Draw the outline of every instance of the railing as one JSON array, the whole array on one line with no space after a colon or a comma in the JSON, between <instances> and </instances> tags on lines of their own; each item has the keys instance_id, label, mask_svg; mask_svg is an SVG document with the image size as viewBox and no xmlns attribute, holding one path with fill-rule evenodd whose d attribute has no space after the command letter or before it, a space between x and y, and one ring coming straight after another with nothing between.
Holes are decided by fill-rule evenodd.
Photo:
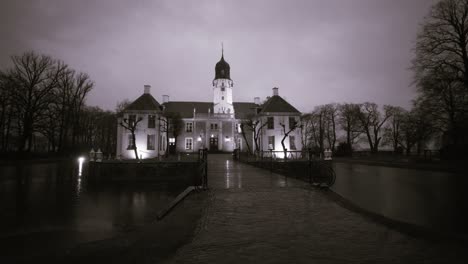
<instances>
[{"instance_id":1,"label":"railing","mask_svg":"<svg viewBox=\"0 0 468 264\"><path fill-rule=\"evenodd\" d=\"M201 178L201 185L203 189L207 189L208 187L208 176L207 178L208 172L208 151L205 147L205 149L200 149L198 152L198 153L199 173Z\"/></svg>"},{"instance_id":2,"label":"railing","mask_svg":"<svg viewBox=\"0 0 468 264\"><path fill-rule=\"evenodd\" d=\"M124 181L129 182L165 182L173 184L177 184L191 186L200 186L204 189L208 188L207 175L208 168L207 165L207 149L203 149L192 153L181 153L173 156L139 160L105 160L101 162L89 162L89 183L96 184L107 182L120 182Z\"/></svg>"},{"instance_id":3,"label":"railing","mask_svg":"<svg viewBox=\"0 0 468 264\"><path fill-rule=\"evenodd\" d=\"M242 152L238 149L235 149L233 155L235 160L242 162L277 173L290 177L298 178L307 181L311 184L317 183L323 186L329 187L333 185L335 180L335 172L334 172L330 161L321 159L319 154L310 150L296 151L259 151L253 154Z\"/></svg>"}]
</instances>

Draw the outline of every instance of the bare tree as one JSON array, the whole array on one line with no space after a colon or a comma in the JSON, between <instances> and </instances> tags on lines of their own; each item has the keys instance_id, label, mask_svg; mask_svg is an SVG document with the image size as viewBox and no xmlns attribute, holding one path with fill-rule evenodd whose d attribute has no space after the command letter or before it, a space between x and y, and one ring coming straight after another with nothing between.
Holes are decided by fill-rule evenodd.
<instances>
[{"instance_id":1,"label":"bare tree","mask_svg":"<svg viewBox=\"0 0 468 264\"><path fill-rule=\"evenodd\" d=\"M333 152L335 151L336 137L336 125L338 117L338 108L337 104L328 104L323 106L325 114L324 124L325 126L325 134L328 144L329 150L330 148Z\"/></svg>"},{"instance_id":2,"label":"bare tree","mask_svg":"<svg viewBox=\"0 0 468 264\"><path fill-rule=\"evenodd\" d=\"M391 112L389 106L384 106L384 114L382 115L379 110L377 104L368 102L361 104L360 109L359 115L360 124L368 140L369 146L372 153L378 152L380 142L382 138L381 133L381 128L390 117L392 113Z\"/></svg>"},{"instance_id":3,"label":"bare tree","mask_svg":"<svg viewBox=\"0 0 468 264\"><path fill-rule=\"evenodd\" d=\"M265 122L262 122L260 118L255 115L251 114L246 116L246 119L243 120L240 125L241 127L241 133L246 143L249 153L253 153L248 143L245 132L248 131L252 132L254 145L255 145L255 151L259 151L260 149L260 137L262 129L269 123Z\"/></svg>"},{"instance_id":4,"label":"bare tree","mask_svg":"<svg viewBox=\"0 0 468 264\"><path fill-rule=\"evenodd\" d=\"M14 112L12 98L13 86L9 77L4 73L0 71L0 151L8 151L11 145L10 143L11 131L12 122L14 117Z\"/></svg>"},{"instance_id":5,"label":"bare tree","mask_svg":"<svg viewBox=\"0 0 468 264\"><path fill-rule=\"evenodd\" d=\"M160 132L164 132L167 134L166 139L166 146L167 146L165 155L169 155L169 135L173 135L175 141L174 143L176 147L177 145L177 139L180 134L182 131L184 124L182 119L179 113L173 112L165 112L163 116L159 118L160 126Z\"/></svg>"},{"instance_id":6,"label":"bare tree","mask_svg":"<svg viewBox=\"0 0 468 264\"><path fill-rule=\"evenodd\" d=\"M247 124L248 120L245 120L241 122L240 125L241 134L244 139L247 149L249 154L252 154L252 150L248 140L247 137L246 133L248 125Z\"/></svg>"},{"instance_id":7,"label":"bare tree","mask_svg":"<svg viewBox=\"0 0 468 264\"><path fill-rule=\"evenodd\" d=\"M311 141L313 140L313 116L311 113L307 113L302 115L300 121L301 137L301 142L304 150L312 147Z\"/></svg>"},{"instance_id":8,"label":"bare tree","mask_svg":"<svg viewBox=\"0 0 468 264\"><path fill-rule=\"evenodd\" d=\"M387 125L384 129L384 142L387 143L387 142L391 144L394 152L397 153L401 145L402 137L402 125L407 114L407 111L401 107L391 106L387 106L390 113L390 116L388 120Z\"/></svg>"},{"instance_id":9,"label":"bare tree","mask_svg":"<svg viewBox=\"0 0 468 264\"><path fill-rule=\"evenodd\" d=\"M284 143L285 139L289 136L289 134L298 128L299 122L298 123L295 119L293 120L291 117L289 120L289 126L286 126L285 122L281 122L279 123L282 128L283 133L283 137L281 141L281 144L283 148L284 154L284 158L287 159L287 149Z\"/></svg>"},{"instance_id":10,"label":"bare tree","mask_svg":"<svg viewBox=\"0 0 468 264\"><path fill-rule=\"evenodd\" d=\"M468 89L468 55L467 51L468 39L468 0L442 0L432 6L430 13L425 19L422 29L417 38L416 49L416 56L413 62L413 68L415 72L416 80L418 82L431 75L433 70L437 70L437 68L441 66L450 68L453 73L452 77L460 82L464 83L465 89Z\"/></svg>"},{"instance_id":11,"label":"bare tree","mask_svg":"<svg viewBox=\"0 0 468 264\"><path fill-rule=\"evenodd\" d=\"M417 147L416 151L419 155L421 151L421 146L435 133L434 127L424 110L417 105L410 111L403 113L402 117L401 128L401 139L398 144L403 148L408 156L415 145Z\"/></svg>"},{"instance_id":12,"label":"bare tree","mask_svg":"<svg viewBox=\"0 0 468 264\"><path fill-rule=\"evenodd\" d=\"M345 131L346 135L346 141L348 148L349 146L349 151L352 151L355 140L364 132L360 126L359 115L360 111L360 107L358 104L346 103L339 106L339 115L338 122L341 128Z\"/></svg>"},{"instance_id":13,"label":"bare tree","mask_svg":"<svg viewBox=\"0 0 468 264\"><path fill-rule=\"evenodd\" d=\"M15 88L12 94L12 99L14 103L14 107L18 118L18 126L20 130L20 135L19 150L24 151L30 151L32 146L32 138L33 134L37 129L37 125L40 119L46 118L45 113L51 103L53 103L54 95L54 91L57 87L59 78L67 70L67 65L59 61L55 61L50 57L43 55L38 55L31 51L20 56L12 56L13 68L9 70L8 75Z\"/></svg>"},{"instance_id":14,"label":"bare tree","mask_svg":"<svg viewBox=\"0 0 468 264\"><path fill-rule=\"evenodd\" d=\"M433 124L445 138L444 143L446 147L460 151L460 154L466 153L466 135L468 131L468 56L467 52L468 38L468 0L442 0L432 6L430 13L425 19L422 29L417 38L415 53L415 57L412 68L415 74L415 83L418 88L418 104L423 108L428 109L426 118L430 119Z\"/></svg>"},{"instance_id":15,"label":"bare tree","mask_svg":"<svg viewBox=\"0 0 468 264\"><path fill-rule=\"evenodd\" d=\"M142 117L138 117L138 119L136 120L125 118L120 122L120 125L131 133L133 145L131 147L134 151L135 156L136 160L139 160L136 143L135 131L137 130L138 125L143 119Z\"/></svg>"}]
</instances>

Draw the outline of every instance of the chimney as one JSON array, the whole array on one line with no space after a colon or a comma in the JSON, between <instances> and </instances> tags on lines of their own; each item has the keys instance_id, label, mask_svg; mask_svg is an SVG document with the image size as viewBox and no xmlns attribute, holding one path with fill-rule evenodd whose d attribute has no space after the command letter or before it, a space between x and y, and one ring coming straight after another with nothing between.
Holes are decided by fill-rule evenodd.
<instances>
[{"instance_id":1,"label":"chimney","mask_svg":"<svg viewBox=\"0 0 468 264\"><path fill-rule=\"evenodd\" d=\"M273 90L273 96L278 96L279 94L278 90L280 89L276 87L275 87L271 89Z\"/></svg>"},{"instance_id":2,"label":"chimney","mask_svg":"<svg viewBox=\"0 0 468 264\"><path fill-rule=\"evenodd\" d=\"M169 101L169 95L163 95L162 101L164 102L162 103L168 103Z\"/></svg>"},{"instance_id":3,"label":"chimney","mask_svg":"<svg viewBox=\"0 0 468 264\"><path fill-rule=\"evenodd\" d=\"M260 97L254 97L254 103L258 105L260 104Z\"/></svg>"},{"instance_id":4,"label":"chimney","mask_svg":"<svg viewBox=\"0 0 468 264\"><path fill-rule=\"evenodd\" d=\"M151 85L144 85L144 94L150 94Z\"/></svg>"}]
</instances>

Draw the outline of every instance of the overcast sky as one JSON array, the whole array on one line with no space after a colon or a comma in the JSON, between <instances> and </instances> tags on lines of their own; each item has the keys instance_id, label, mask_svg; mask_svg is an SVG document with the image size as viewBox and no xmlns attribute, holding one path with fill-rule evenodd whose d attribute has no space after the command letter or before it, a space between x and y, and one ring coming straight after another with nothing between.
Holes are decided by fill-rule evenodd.
<instances>
[{"instance_id":1,"label":"overcast sky","mask_svg":"<svg viewBox=\"0 0 468 264\"><path fill-rule=\"evenodd\" d=\"M87 104L113 110L117 102L126 99L134 99L142 94L144 84L152 84L152 93L159 102L163 94L170 94L170 100L185 101L211 101L215 65L221 55L221 42L224 42L225 58L231 66L231 77L234 82L233 96L235 101L252 101L255 96L263 98L272 94L271 88L277 86L280 94L301 111L310 111L316 105L334 102L356 102L373 101L379 104L390 104L408 107L415 93L411 84L412 74L409 70L416 35L434 0L344 0L221 1L95 0L3 0L0 6L0 68L5 69L10 63L10 56L32 50L63 60L73 68L88 73L95 82L94 90L90 93Z\"/></svg>"}]
</instances>

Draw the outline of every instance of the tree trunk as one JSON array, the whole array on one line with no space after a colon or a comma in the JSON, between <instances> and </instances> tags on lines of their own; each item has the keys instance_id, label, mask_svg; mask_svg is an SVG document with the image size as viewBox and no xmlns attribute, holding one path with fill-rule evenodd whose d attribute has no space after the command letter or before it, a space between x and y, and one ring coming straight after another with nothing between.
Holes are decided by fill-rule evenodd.
<instances>
[{"instance_id":1,"label":"tree trunk","mask_svg":"<svg viewBox=\"0 0 468 264\"><path fill-rule=\"evenodd\" d=\"M139 160L137 149L136 140L135 133L136 132L132 131L131 132L133 143L133 147L135 156L137 161Z\"/></svg>"}]
</instances>

